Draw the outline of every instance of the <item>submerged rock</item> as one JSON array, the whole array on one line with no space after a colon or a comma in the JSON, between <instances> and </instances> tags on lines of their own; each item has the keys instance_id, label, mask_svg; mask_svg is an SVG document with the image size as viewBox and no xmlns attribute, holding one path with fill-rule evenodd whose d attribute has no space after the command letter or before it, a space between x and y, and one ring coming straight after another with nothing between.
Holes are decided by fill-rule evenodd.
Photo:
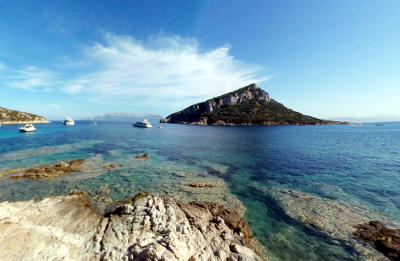
<instances>
[{"instance_id":1,"label":"submerged rock","mask_svg":"<svg viewBox=\"0 0 400 261\"><path fill-rule=\"evenodd\" d=\"M25 169L23 168L18 168L14 169L7 170L0 172L0 179L2 175L14 174L20 172L21 172Z\"/></svg>"},{"instance_id":2,"label":"submerged rock","mask_svg":"<svg viewBox=\"0 0 400 261\"><path fill-rule=\"evenodd\" d=\"M195 187L199 188L208 187L215 187L216 185L217 184L202 183L189 183L191 184L187 184L191 187Z\"/></svg>"},{"instance_id":3,"label":"submerged rock","mask_svg":"<svg viewBox=\"0 0 400 261\"><path fill-rule=\"evenodd\" d=\"M366 209L334 200L319 197L293 190L275 190L270 193L284 213L293 219L298 221L312 229L314 229L342 242L344 244L349 246L354 249L360 260L387 260L386 257L369 246L362 243L354 235L357 226L363 223L367 223L372 219L384 220L387 224L396 225L395 223Z\"/></svg>"},{"instance_id":4,"label":"submerged rock","mask_svg":"<svg viewBox=\"0 0 400 261\"><path fill-rule=\"evenodd\" d=\"M208 175L207 176L197 175L194 173L179 173L178 179L168 182L160 181L154 186L158 188L157 192L168 195L177 200L188 203L194 201L216 202L228 208L237 211L242 217L244 214L246 209L242 202L234 195L230 191L226 183L223 179ZM191 186L188 184L208 184L213 186L204 186L200 187L196 186Z\"/></svg>"},{"instance_id":5,"label":"submerged rock","mask_svg":"<svg viewBox=\"0 0 400 261\"><path fill-rule=\"evenodd\" d=\"M113 169L117 168L118 165L115 163L105 163L103 166L104 169Z\"/></svg>"},{"instance_id":6,"label":"submerged rock","mask_svg":"<svg viewBox=\"0 0 400 261\"><path fill-rule=\"evenodd\" d=\"M144 154L137 155L134 157L140 159L144 158L148 158L150 156L146 153Z\"/></svg>"},{"instance_id":7,"label":"submerged rock","mask_svg":"<svg viewBox=\"0 0 400 261\"><path fill-rule=\"evenodd\" d=\"M84 193L76 191L67 196L56 196L39 201L9 202L0 203L0 256L0 260L63 260L67 259L78 260L255 260L262 260L246 243L251 237L247 224L241 216L215 203L204 202L178 203L167 197L150 195L146 193L137 194L132 200L126 200L104 215L100 215L93 210L88 196Z\"/></svg>"},{"instance_id":8,"label":"submerged rock","mask_svg":"<svg viewBox=\"0 0 400 261\"><path fill-rule=\"evenodd\" d=\"M395 229L387 228L385 225L378 221L371 221L366 224L361 224L356 227L357 229L353 234L360 240L367 243L376 249L381 252L391 260L400 260L400 229Z\"/></svg>"},{"instance_id":9,"label":"submerged rock","mask_svg":"<svg viewBox=\"0 0 400 261\"><path fill-rule=\"evenodd\" d=\"M61 176L67 174L74 172L82 171L84 167L83 165L86 159L76 159L78 160L73 160L69 162L65 162L63 161L59 162L54 165L40 165L34 166L25 170L22 174L16 174L10 177L15 179L20 178L30 178L34 179L41 178L48 178Z\"/></svg>"}]
</instances>

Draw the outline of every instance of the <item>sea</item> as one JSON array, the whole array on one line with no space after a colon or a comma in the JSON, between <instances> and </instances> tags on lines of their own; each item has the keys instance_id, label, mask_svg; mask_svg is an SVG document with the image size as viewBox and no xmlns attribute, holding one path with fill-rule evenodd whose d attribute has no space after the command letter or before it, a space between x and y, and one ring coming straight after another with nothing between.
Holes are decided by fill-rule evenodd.
<instances>
[{"instance_id":1,"label":"sea","mask_svg":"<svg viewBox=\"0 0 400 261\"><path fill-rule=\"evenodd\" d=\"M290 189L340 202L349 202L400 223L400 123L364 124L358 126L344 125L309 126L203 126L164 124L158 129L158 123L153 123L154 127L145 129L132 127L131 122L99 122L94 126L91 121L76 121L76 126L65 126L60 122L55 121L50 124L36 124L37 131L33 133L20 133L17 125L4 125L0 127L0 172L40 164L49 164L81 158L87 159L87 170L52 179L13 179L6 175L0 176L0 201L38 200L50 196L67 194L72 190L82 190L98 200L107 190L107 203L119 201L140 191L163 194L176 195L187 198L211 200L214 195L219 200L243 205L253 235L265 246L272 260L355 260L359 258L354 250L298 221L291 218L278 206L270 191ZM203 193L203 188L185 188L187 182L214 183L223 188L216 193ZM106 169L101 166L108 162L113 162L119 166L115 169ZM150 156L146 159L138 159L134 156L146 153Z\"/></svg>"}]
</instances>

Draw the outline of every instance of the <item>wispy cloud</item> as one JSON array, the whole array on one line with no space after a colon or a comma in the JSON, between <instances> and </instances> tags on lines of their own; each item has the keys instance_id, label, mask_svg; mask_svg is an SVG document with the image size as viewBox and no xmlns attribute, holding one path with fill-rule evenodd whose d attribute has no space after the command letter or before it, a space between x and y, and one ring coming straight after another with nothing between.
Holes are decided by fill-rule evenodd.
<instances>
[{"instance_id":1,"label":"wispy cloud","mask_svg":"<svg viewBox=\"0 0 400 261\"><path fill-rule=\"evenodd\" d=\"M137 98L142 101L155 102L175 102L182 99L201 99L233 90L253 82L261 82L267 80L269 76L259 74L260 69L257 65L246 64L236 59L229 54L229 47L225 46L207 51L201 51L195 40L176 37L155 37L148 44L137 41L132 37L107 34L104 43L96 43L85 48L85 62L90 68L87 73L80 75L68 82L64 88L65 92L72 94L81 93L90 93L94 99L128 99Z\"/></svg>"},{"instance_id":2,"label":"wispy cloud","mask_svg":"<svg viewBox=\"0 0 400 261\"><path fill-rule=\"evenodd\" d=\"M19 89L25 90L46 91L50 91L52 87L56 85L57 80L55 76L55 73L49 70L40 68L33 66L28 66L18 69L9 67L3 64L0 64L0 80L5 83L6 86Z\"/></svg>"},{"instance_id":3,"label":"wispy cloud","mask_svg":"<svg viewBox=\"0 0 400 261\"><path fill-rule=\"evenodd\" d=\"M63 71L58 71L30 66L17 69L0 64L0 81L5 83L9 87L25 90L38 90L42 91L57 90L73 96L87 96L90 100L104 103L116 101L129 101L133 103L150 106L155 104L172 106L177 105L182 106L233 90L254 82L259 83L267 80L271 77L262 73L259 66L242 62L231 55L229 45L205 51L201 50L196 40L178 37L171 37L159 36L145 42L141 42L129 36L119 36L112 34L106 34L103 42L85 46L80 57L63 57L69 61Z\"/></svg>"}]
</instances>

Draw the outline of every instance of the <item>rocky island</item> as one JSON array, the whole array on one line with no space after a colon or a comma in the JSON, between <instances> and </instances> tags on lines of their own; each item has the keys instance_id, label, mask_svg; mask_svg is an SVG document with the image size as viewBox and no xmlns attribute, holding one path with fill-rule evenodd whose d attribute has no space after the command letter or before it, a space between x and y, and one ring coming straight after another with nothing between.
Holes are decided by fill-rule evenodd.
<instances>
[{"instance_id":1,"label":"rocky island","mask_svg":"<svg viewBox=\"0 0 400 261\"><path fill-rule=\"evenodd\" d=\"M16 124L37 123L49 123L49 122L45 117L29 113L12 110L1 107L0 108L0 124Z\"/></svg>"},{"instance_id":2,"label":"rocky island","mask_svg":"<svg viewBox=\"0 0 400 261\"><path fill-rule=\"evenodd\" d=\"M270 98L269 94L254 83L234 91L208 100L191 106L181 111L172 114L159 121L165 123L193 124L202 125L311 125L334 124L347 124L344 122L324 120L305 115L287 108L280 103Z\"/></svg>"}]
</instances>

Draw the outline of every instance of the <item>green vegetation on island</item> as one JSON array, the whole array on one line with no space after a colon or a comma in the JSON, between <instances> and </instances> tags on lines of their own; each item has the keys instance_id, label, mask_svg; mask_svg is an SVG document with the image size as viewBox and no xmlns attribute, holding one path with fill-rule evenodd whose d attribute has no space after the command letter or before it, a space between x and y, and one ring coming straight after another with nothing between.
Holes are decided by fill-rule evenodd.
<instances>
[{"instance_id":1,"label":"green vegetation on island","mask_svg":"<svg viewBox=\"0 0 400 261\"><path fill-rule=\"evenodd\" d=\"M261 89L255 83L237 90L191 106L181 111L169 115L166 119L162 119L161 122L206 125L311 125L334 124L347 124L344 122L323 120L294 111L286 107L282 104L270 98L268 93Z\"/></svg>"},{"instance_id":2,"label":"green vegetation on island","mask_svg":"<svg viewBox=\"0 0 400 261\"><path fill-rule=\"evenodd\" d=\"M208 124L220 124L249 125L280 125L284 124L299 125L313 125L334 123L338 123L319 119L296 112L273 100L268 102L264 101L250 100L241 103L230 105L223 105L210 113L203 114L201 117L207 118Z\"/></svg>"},{"instance_id":3,"label":"green vegetation on island","mask_svg":"<svg viewBox=\"0 0 400 261\"><path fill-rule=\"evenodd\" d=\"M1 107L0 108L0 123L3 124L13 124L34 123L48 123L49 121L44 117L37 115L29 113L12 110Z\"/></svg>"}]
</instances>

